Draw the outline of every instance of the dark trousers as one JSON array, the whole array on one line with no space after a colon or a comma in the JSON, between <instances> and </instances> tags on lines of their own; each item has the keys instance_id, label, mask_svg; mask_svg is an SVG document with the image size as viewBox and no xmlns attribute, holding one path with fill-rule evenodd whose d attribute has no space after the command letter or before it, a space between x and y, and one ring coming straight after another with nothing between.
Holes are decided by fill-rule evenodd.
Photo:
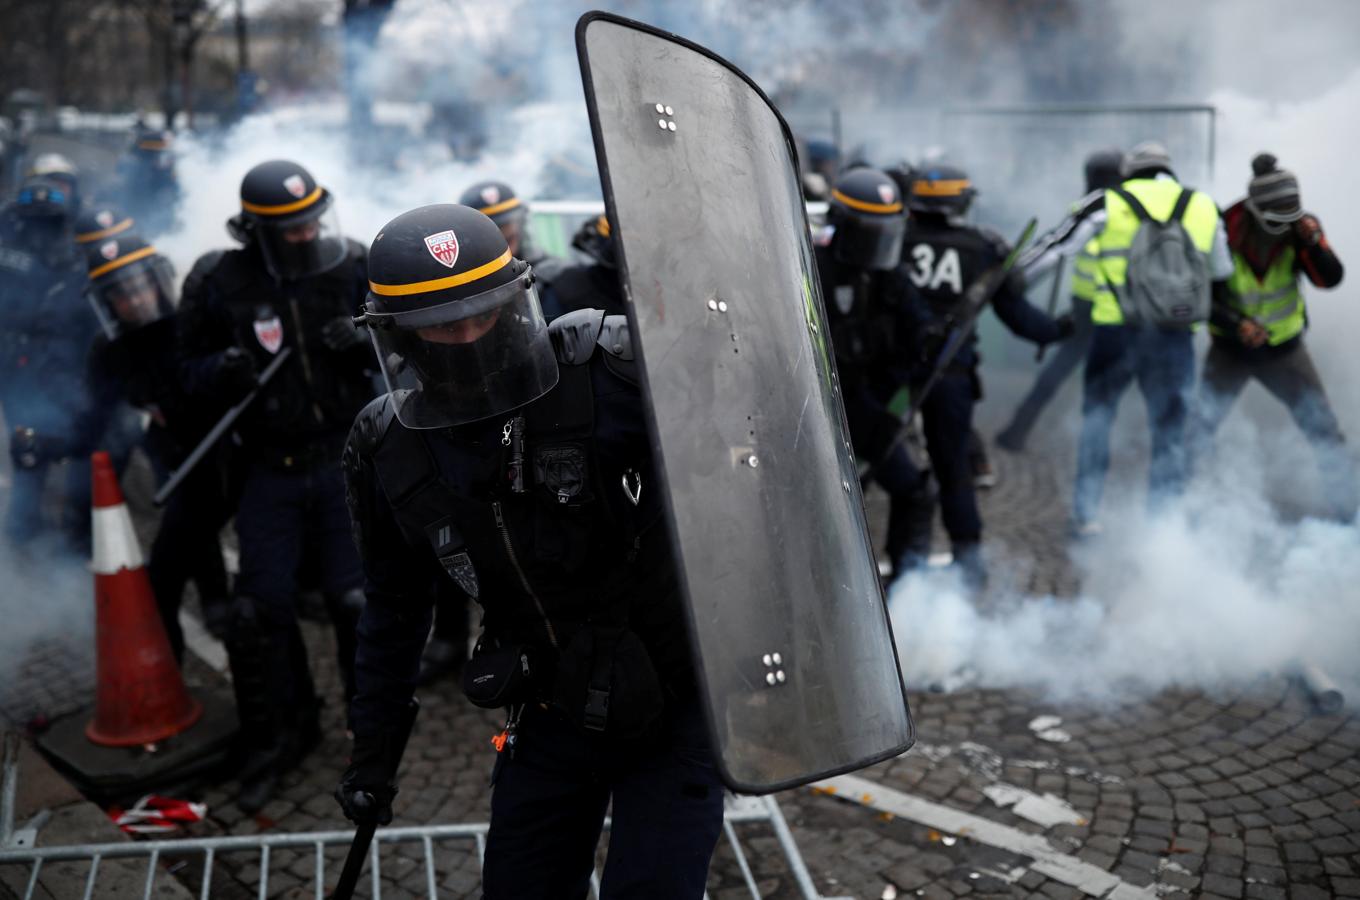
<instances>
[{"instance_id":1,"label":"dark trousers","mask_svg":"<svg viewBox=\"0 0 1360 900\"><path fill-rule=\"evenodd\" d=\"M192 579L197 590L206 625L213 634L222 634L230 613L227 574L220 546L220 531L230 518L231 510L218 472L209 460L189 475L169 499L150 552L147 571L166 632L177 660L183 660L184 639L178 616L186 584Z\"/></svg>"},{"instance_id":2,"label":"dark trousers","mask_svg":"<svg viewBox=\"0 0 1360 900\"><path fill-rule=\"evenodd\" d=\"M581 731L552 712L532 705L522 718L513 759L502 753L497 760L483 873L483 900L575 900L586 897L606 809L612 800L612 824L600 895L601 899L634 898L653 900L697 900L703 896L710 861L723 824L723 793L703 716L696 701L668 715L664 737L646 746L632 746Z\"/></svg>"},{"instance_id":3,"label":"dark trousers","mask_svg":"<svg viewBox=\"0 0 1360 900\"><path fill-rule=\"evenodd\" d=\"M889 517L885 551L894 574L924 563L929 553L935 499L929 473L917 461L919 450L914 453L913 437L896 441L903 426L900 418L887 410L887 400L881 399L862 381L848 379L843 381L846 413L856 456L872 465L873 478L889 496Z\"/></svg>"},{"instance_id":4,"label":"dark trousers","mask_svg":"<svg viewBox=\"0 0 1360 900\"><path fill-rule=\"evenodd\" d=\"M1096 518L1109 465L1109 436L1121 397L1135 379L1146 403L1151 430L1151 460L1149 470L1149 503L1151 507L1182 492L1188 472L1188 455L1183 444L1194 375L1193 335L1188 331L1164 331L1150 328L1098 325L1094 329L1086 366L1076 485L1074 493L1074 519L1087 522Z\"/></svg>"},{"instance_id":5,"label":"dark trousers","mask_svg":"<svg viewBox=\"0 0 1360 900\"><path fill-rule=\"evenodd\" d=\"M1354 461L1346 450L1345 439L1310 355L1300 339L1291 350L1281 353L1244 353L1215 339L1206 358L1197 399L1193 446L1198 454L1206 452L1215 433L1248 380L1255 378L1269 392L1284 404L1314 451L1328 504L1335 516L1345 521L1354 519L1360 500Z\"/></svg>"},{"instance_id":6,"label":"dark trousers","mask_svg":"<svg viewBox=\"0 0 1360 900\"><path fill-rule=\"evenodd\" d=\"M352 692L355 631L358 609L346 606L345 599L359 590L363 580L361 564L351 538L342 474L338 462L322 462L287 472L261 463L252 463L246 473L236 519L240 553L240 570L236 585L238 617L249 621L253 639L258 639L273 678L267 703L275 710L275 720L287 726L291 715L306 714L314 703L304 649L298 636L296 598L305 550L316 555L322 591L335 627L338 657L347 695Z\"/></svg>"},{"instance_id":7,"label":"dark trousers","mask_svg":"<svg viewBox=\"0 0 1360 900\"><path fill-rule=\"evenodd\" d=\"M928 452L939 491L939 503L944 526L955 548L980 542L982 525L977 505L973 470L970 451L972 440L972 419L977 387L974 376L967 372L951 372L941 377L923 403L921 409Z\"/></svg>"},{"instance_id":8,"label":"dark trousers","mask_svg":"<svg viewBox=\"0 0 1360 900\"><path fill-rule=\"evenodd\" d=\"M998 436L998 441L1003 445L1017 450L1022 448L1041 413L1071 374L1087 358L1092 337L1091 302L1073 299L1072 310L1075 329L1073 336L1056 344L1056 352L1041 370L1029 391L1016 408L1009 423Z\"/></svg>"}]
</instances>

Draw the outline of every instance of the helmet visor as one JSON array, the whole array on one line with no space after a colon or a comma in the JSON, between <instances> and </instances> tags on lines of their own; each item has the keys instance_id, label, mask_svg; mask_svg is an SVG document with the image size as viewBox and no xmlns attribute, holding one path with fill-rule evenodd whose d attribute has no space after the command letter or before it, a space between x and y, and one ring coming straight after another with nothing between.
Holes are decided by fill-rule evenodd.
<instances>
[{"instance_id":1,"label":"helmet visor","mask_svg":"<svg viewBox=\"0 0 1360 900\"><path fill-rule=\"evenodd\" d=\"M332 269L344 259L346 248L334 205L326 199L324 208L317 212L276 220L261 217L256 221L255 230L266 266L272 276L281 280L295 280L315 275Z\"/></svg>"},{"instance_id":2,"label":"helmet visor","mask_svg":"<svg viewBox=\"0 0 1360 900\"><path fill-rule=\"evenodd\" d=\"M411 429L431 429L455 426L499 415L537 399L557 384L558 367L531 274L527 271L519 278L491 291L427 308L394 313L376 312L371 294L366 317L378 357L400 423Z\"/></svg>"},{"instance_id":3,"label":"helmet visor","mask_svg":"<svg viewBox=\"0 0 1360 900\"><path fill-rule=\"evenodd\" d=\"M106 335L113 340L173 314L175 302L173 273L169 262L158 255L116 269L94 280L91 285L89 295L95 312Z\"/></svg>"},{"instance_id":4,"label":"helmet visor","mask_svg":"<svg viewBox=\"0 0 1360 900\"><path fill-rule=\"evenodd\" d=\"M886 270L894 268L899 261L906 228L906 216L875 216L843 215L837 220L833 244L833 253L836 260L849 266L874 270Z\"/></svg>"}]
</instances>

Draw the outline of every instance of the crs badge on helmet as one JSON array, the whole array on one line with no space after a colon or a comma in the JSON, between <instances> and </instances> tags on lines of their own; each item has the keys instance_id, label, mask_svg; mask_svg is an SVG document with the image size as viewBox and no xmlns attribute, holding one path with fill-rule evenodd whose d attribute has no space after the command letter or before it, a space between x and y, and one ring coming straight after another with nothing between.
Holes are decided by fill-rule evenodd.
<instances>
[{"instance_id":1,"label":"crs badge on helmet","mask_svg":"<svg viewBox=\"0 0 1360 900\"><path fill-rule=\"evenodd\" d=\"M455 266L459 253L459 246L455 232L451 230L445 230L434 234L425 236L424 242L431 255L444 266L451 268Z\"/></svg>"},{"instance_id":2,"label":"crs badge on helmet","mask_svg":"<svg viewBox=\"0 0 1360 900\"><path fill-rule=\"evenodd\" d=\"M589 13L577 23L577 48L637 362L647 397L650 436L660 465L674 549L721 774L730 787L745 794L774 791L866 765L902 753L913 742L913 729L867 527L830 347L791 132L769 100L747 76L706 49L670 34L606 13Z\"/></svg>"}]
</instances>

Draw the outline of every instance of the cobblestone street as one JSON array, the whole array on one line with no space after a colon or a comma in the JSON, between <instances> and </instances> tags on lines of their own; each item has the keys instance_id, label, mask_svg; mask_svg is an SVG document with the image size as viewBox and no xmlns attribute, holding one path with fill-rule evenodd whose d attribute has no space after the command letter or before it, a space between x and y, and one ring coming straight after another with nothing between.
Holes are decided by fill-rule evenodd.
<instances>
[{"instance_id":1,"label":"cobblestone street","mask_svg":"<svg viewBox=\"0 0 1360 900\"><path fill-rule=\"evenodd\" d=\"M1349 712L1321 715L1291 678L1265 671L1256 681L1221 693L1173 688L1144 701L1102 706L1058 704L1029 691L962 688L948 693L909 683L919 742L907 755L829 784L777 796L818 889L827 897L957 896L1287 898L1360 897L1360 721ZM422 691L422 714L403 765L395 824L481 822L487 819L491 737L501 726L496 714L471 708L450 680ZM1078 582L1067 555L1066 507L1071 459L1070 436L1055 429L1024 456L994 453L1001 484L982 499L995 559L1013 558L1021 588L1070 597ZM194 798L208 803L209 819L187 831L191 836L345 828L331 793L348 753L329 628L316 621L304 625L317 683L328 691L323 741L303 767L289 775L279 796L256 817L244 817L233 805L234 781L207 788ZM13 679L0 687L0 712L14 725L60 714L87 703L91 675L88 649L56 636L34 645ZM762 897L799 897L794 877L769 826L752 824L737 827ZM444 845L435 862L441 897L477 897L478 867L472 843ZM424 896L425 874L418 845L384 852L383 897ZM279 851L271 855L271 897L312 897L313 852ZM212 897L256 897L257 862L240 854L220 857ZM713 863L709 895L717 900L747 896L737 860L724 842ZM191 685L223 687L223 675L193 656L187 670ZM191 864L176 873L196 895L198 882ZM871 522L884 515L882 495L873 494ZM144 539L151 520L145 507L136 508ZM344 852L330 848L332 878Z\"/></svg>"}]
</instances>

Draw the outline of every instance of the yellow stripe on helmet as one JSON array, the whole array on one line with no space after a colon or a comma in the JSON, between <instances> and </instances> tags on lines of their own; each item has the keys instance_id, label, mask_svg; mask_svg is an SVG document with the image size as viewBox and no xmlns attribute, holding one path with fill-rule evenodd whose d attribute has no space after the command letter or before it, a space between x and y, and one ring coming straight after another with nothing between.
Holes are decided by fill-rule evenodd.
<instances>
[{"instance_id":1,"label":"yellow stripe on helmet","mask_svg":"<svg viewBox=\"0 0 1360 900\"><path fill-rule=\"evenodd\" d=\"M833 199L852 209L859 211L882 214L890 214L902 211L902 203L898 201L888 204L883 204L868 202L851 197L838 190L833 189L832 194Z\"/></svg>"},{"instance_id":2,"label":"yellow stripe on helmet","mask_svg":"<svg viewBox=\"0 0 1360 900\"><path fill-rule=\"evenodd\" d=\"M277 205L265 205L253 204L242 200L241 206L244 211L262 215L283 215L304 209L312 205L319 200L322 194L322 189L319 185L307 196L295 202Z\"/></svg>"},{"instance_id":3,"label":"yellow stripe on helmet","mask_svg":"<svg viewBox=\"0 0 1360 900\"><path fill-rule=\"evenodd\" d=\"M488 216L493 216L517 207L521 205L521 199L517 197L513 197L509 199L486 207L479 208L480 212Z\"/></svg>"},{"instance_id":4,"label":"yellow stripe on helmet","mask_svg":"<svg viewBox=\"0 0 1360 900\"><path fill-rule=\"evenodd\" d=\"M104 264L90 271L89 278L93 280L103 275L145 258L155 255L158 251L152 246L147 246Z\"/></svg>"},{"instance_id":5,"label":"yellow stripe on helmet","mask_svg":"<svg viewBox=\"0 0 1360 900\"><path fill-rule=\"evenodd\" d=\"M473 282L496 272L508 265L512 257L508 248L501 256L483 265L461 273L437 279L403 285L386 285L370 281L370 288L373 293L383 296L403 296L441 291Z\"/></svg>"},{"instance_id":6,"label":"yellow stripe on helmet","mask_svg":"<svg viewBox=\"0 0 1360 900\"><path fill-rule=\"evenodd\" d=\"M917 196L946 197L958 196L971 187L971 181L964 179L930 180L921 179L913 182L912 187L912 193Z\"/></svg>"},{"instance_id":7,"label":"yellow stripe on helmet","mask_svg":"<svg viewBox=\"0 0 1360 900\"><path fill-rule=\"evenodd\" d=\"M121 233L131 227L133 223L132 218L126 218L109 227L98 231L80 234L76 234L75 241L80 244L89 243Z\"/></svg>"}]
</instances>

